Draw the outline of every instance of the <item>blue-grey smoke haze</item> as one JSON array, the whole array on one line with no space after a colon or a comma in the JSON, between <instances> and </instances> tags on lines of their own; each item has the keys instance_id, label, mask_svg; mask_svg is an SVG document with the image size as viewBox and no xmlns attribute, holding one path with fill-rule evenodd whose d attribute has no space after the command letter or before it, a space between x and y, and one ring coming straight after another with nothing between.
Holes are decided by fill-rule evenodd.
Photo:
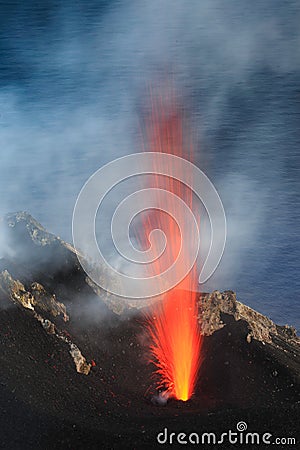
<instances>
[{"instance_id":1,"label":"blue-grey smoke haze","mask_svg":"<svg viewBox=\"0 0 300 450\"><path fill-rule=\"evenodd\" d=\"M187 101L193 129L198 136L196 151L196 163L212 180L223 200L228 222L228 236L225 254L217 271L204 289L231 289L237 291L238 298L280 323L289 323L300 327L299 310L299 221L300 67L300 4L296 1L285 2L273 0L247 2L214 0L190 1L177 0L101 1L56 2L49 0L45 2L28 1L0 2L0 196L0 215L10 211L26 210L51 231L70 242L72 213L76 198L83 184L97 168L117 157L141 150L140 116L148 86L170 73L178 91Z\"/></svg>"}]
</instances>

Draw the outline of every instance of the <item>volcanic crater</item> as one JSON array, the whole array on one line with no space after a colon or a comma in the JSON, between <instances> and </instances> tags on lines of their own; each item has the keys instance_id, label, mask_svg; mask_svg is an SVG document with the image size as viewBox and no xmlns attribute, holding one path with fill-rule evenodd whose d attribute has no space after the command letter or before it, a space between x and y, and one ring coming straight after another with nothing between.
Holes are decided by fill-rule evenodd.
<instances>
[{"instance_id":1,"label":"volcanic crater","mask_svg":"<svg viewBox=\"0 0 300 450\"><path fill-rule=\"evenodd\" d=\"M299 339L293 327L276 325L269 319L238 301L233 291L197 294L199 325L203 336L201 363L194 394L187 402L170 399L163 406L154 400L158 394L155 367L149 360L149 337L145 329L145 316L151 314L147 306L140 307L108 294L95 286L82 269L72 246L47 231L26 212L7 214L1 221L1 231L6 237L6 251L0 262L0 377L1 427L0 446L7 449L104 448L154 448L158 446L157 435L166 428L174 433L209 432L221 433L235 428L238 421L246 421L249 431L271 433L275 436L293 436L298 440L300 352Z\"/></svg>"}]
</instances>

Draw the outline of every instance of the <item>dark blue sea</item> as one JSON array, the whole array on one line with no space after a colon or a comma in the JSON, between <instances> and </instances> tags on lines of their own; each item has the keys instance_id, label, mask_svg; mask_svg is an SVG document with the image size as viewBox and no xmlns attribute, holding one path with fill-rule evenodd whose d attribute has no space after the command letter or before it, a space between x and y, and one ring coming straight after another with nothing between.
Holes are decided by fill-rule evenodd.
<instances>
[{"instance_id":1,"label":"dark blue sea","mask_svg":"<svg viewBox=\"0 0 300 450\"><path fill-rule=\"evenodd\" d=\"M115 158L140 150L140 118L146 98L147 87L165 79L168 73L177 90L186 101L192 128L197 136L196 163L211 179L222 198L228 222L227 246L222 261L214 275L202 289L233 289L240 300L282 324L291 324L300 329L299 265L300 261L299 153L300 145L300 1L256 0L250 2L211 0L176 0L88 1L0 1L0 214L21 210L28 211L49 230L71 242L72 211L81 186L95 170Z\"/></svg>"}]
</instances>

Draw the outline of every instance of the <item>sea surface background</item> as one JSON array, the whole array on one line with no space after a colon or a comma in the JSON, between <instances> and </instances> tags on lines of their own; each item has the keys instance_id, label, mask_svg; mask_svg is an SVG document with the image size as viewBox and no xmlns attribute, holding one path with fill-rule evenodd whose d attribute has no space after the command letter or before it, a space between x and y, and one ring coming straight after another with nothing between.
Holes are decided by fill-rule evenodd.
<instances>
[{"instance_id":1,"label":"sea surface background","mask_svg":"<svg viewBox=\"0 0 300 450\"><path fill-rule=\"evenodd\" d=\"M168 73L185 102L196 136L196 163L210 178L220 193L228 219L228 238L224 257L216 272L203 290L231 289L236 291L239 299L282 324L289 323L300 329L299 298L300 215L299 200L300 88L300 5L298 1L256 0L251 2L206 0L188 2L175 0L91 1L29 1L0 2L0 214L21 210L28 211L49 230L71 242L72 211L81 186L95 170L117 157L141 150L139 121L146 101L147 86L164 82Z\"/></svg>"}]
</instances>

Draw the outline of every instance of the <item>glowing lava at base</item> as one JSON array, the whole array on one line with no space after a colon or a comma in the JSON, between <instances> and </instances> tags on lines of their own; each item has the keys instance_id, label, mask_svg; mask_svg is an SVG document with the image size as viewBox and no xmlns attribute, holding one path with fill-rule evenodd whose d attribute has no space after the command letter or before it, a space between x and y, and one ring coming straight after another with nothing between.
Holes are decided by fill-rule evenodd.
<instances>
[{"instance_id":1,"label":"glowing lava at base","mask_svg":"<svg viewBox=\"0 0 300 450\"><path fill-rule=\"evenodd\" d=\"M166 388L168 394L179 400L186 401L192 396L194 389L200 362L201 338L198 327L196 293L197 288L196 269L195 265L188 274L177 286L166 293L162 301L155 303L152 310L152 317L148 319L148 327L152 342L150 349L153 357L152 361L158 367L156 372L160 377L160 387ZM151 120L149 127L150 134L149 138L151 150L153 154L153 166L154 172L157 163L155 157L157 153L168 153L184 158L185 156L183 149L184 145L189 149L189 157L191 157L191 146L189 142L184 142L183 127L183 121L176 105L164 107L163 102L153 104ZM193 245L193 235L189 243L181 242L181 235L179 227L171 216L160 210L156 210L143 222L143 227L148 236L152 229L158 228L164 231L167 237L167 242L163 264L160 257L154 262L150 271L152 275L161 274L165 269L165 265L173 265L180 250L184 252L184 265L189 268L190 258L189 245ZM164 177L156 176L154 180L155 187L167 190L184 200L192 211L193 193L188 190L186 186L170 177ZM178 222L183 226L187 226L184 210L176 207ZM174 197L170 196L170 202L174 201Z\"/></svg>"},{"instance_id":2,"label":"glowing lava at base","mask_svg":"<svg viewBox=\"0 0 300 450\"><path fill-rule=\"evenodd\" d=\"M156 315L149 328L153 343L151 347L151 351L155 359L158 368L157 372L161 377L162 382L166 387L171 396L173 395L179 400L187 401L192 395L199 366L200 337L198 329L196 305L196 294L181 290L173 290L169 292L161 303L155 307L155 313Z\"/></svg>"}]
</instances>

